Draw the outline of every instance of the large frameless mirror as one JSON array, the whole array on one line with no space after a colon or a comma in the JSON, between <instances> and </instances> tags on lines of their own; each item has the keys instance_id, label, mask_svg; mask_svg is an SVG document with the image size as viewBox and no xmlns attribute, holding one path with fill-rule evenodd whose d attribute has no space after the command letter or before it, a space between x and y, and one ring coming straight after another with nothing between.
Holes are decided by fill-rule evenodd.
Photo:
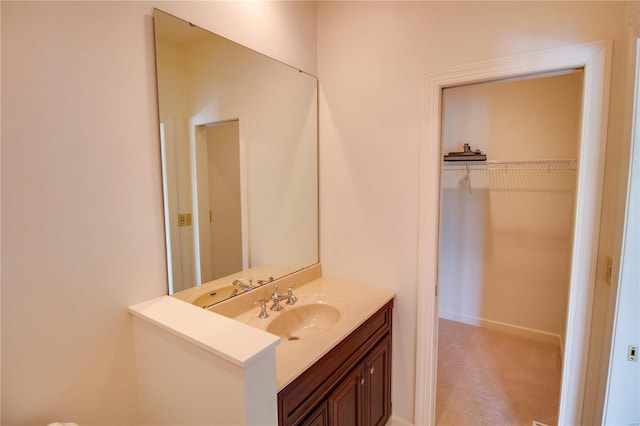
<instances>
[{"instance_id":1,"label":"large frameless mirror","mask_svg":"<svg viewBox=\"0 0 640 426\"><path fill-rule=\"evenodd\" d=\"M278 278L318 262L317 81L315 77L156 9L154 13L158 92L169 285L169 294L197 291L194 287L205 285L213 291L202 299L202 306L222 300L272 278ZM238 279L243 285L232 285Z\"/></svg>"}]
</instances>

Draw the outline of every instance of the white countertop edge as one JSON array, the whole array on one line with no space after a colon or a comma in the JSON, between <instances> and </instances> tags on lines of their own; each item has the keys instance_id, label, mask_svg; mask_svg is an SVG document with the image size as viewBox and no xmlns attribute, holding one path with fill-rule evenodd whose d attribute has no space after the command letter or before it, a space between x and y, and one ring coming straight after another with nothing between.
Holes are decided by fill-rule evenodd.
<instances>
[{"instance_id":1,"label":"white countertop edge","mask_svg":"<svg viewBox=\"0 0 640 426\"><path fill-rule=\"evenodd\" d=\"M231 363L241 367L245 367L267 350L271 349L275 351L275 347L280 343L280 337L195 306L170 296L165 295L128 307L128 311L133 315L150 323L207 351Z\"/></svg>"}]
</instances>

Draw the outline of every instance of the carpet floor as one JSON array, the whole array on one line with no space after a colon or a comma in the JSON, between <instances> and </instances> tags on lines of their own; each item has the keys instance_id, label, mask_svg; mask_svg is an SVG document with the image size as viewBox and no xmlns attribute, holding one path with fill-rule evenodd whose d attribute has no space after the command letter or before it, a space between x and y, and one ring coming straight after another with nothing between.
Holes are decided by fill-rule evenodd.
<instances>
[{"instance_id":1,"label":"carpet floor","mask_svg":"<svg viewBox=\"0 0 640 426\"><path fill-rule=\"evenodd\" d=\"M534 341L518 336L490 329L471 326L466 324L439 319L436 425L477 426L519 425L530 426L535 421L551 426L557 424L557 414L559 406L561 371L561 360L558 345Z\"/></svg>"}]
</instances>

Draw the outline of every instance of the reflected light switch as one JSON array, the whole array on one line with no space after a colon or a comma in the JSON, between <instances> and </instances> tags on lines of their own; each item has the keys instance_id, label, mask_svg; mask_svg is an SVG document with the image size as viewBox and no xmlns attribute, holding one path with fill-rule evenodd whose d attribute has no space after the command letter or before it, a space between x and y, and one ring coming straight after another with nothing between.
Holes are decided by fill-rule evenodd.
<instances>
[{"instance_id":1,"label":"reflected light switch","mask_svg":"<svg viewBox=\"0 0 640 426\"><path fill-rule=\"evenodd\" d=\"M185 213L183 214L178 214L178 225L179 227L186 226L191 226L191 213Z\"/></svg>"}]
</instances>

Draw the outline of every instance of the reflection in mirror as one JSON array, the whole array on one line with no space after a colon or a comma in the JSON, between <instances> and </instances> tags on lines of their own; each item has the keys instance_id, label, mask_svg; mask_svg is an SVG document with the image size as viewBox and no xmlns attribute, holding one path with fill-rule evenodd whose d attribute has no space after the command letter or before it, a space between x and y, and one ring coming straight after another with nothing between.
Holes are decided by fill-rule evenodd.
<instances>
[{"instance_id":1,"label":"reflection in mirror","mask_svg":"<svg viewBox=\"0 0 640 426\"><path fill-rule=\"evenodd\" d=\"M169 285L169 293L204 307L218 302L270 279L284 276L318 262L317 147L317 78L156 9L154 13L155 24L157 75Z\"/></svg>"},{"instance_id":2,"label":"reflection in mirror","mask_svg":"<svg viewBox=\"0 0 640 426\"><path fill-rule=\"evenodd\" d=\"M198 237L199 241L201 281L206 282L227 276L243 269L241 210L239 137L238 119L226 122L203 126L195 132L203 137L196 136L196 179L198 206ZM212 212L216 212L215 221Z\"/></svg>"}]
</instances>

